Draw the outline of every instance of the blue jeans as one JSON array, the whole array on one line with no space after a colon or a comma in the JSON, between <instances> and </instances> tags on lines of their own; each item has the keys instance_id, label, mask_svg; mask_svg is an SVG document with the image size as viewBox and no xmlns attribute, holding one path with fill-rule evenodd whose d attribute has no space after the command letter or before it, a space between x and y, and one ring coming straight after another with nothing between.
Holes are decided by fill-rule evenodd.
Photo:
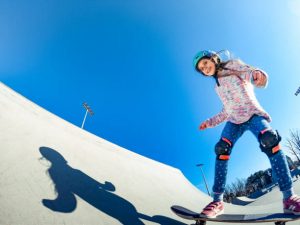
<instances>
[{"instance_id":1,"label":"blue jeans","mask_svg":"<svg viewBox=\"0 0 300 225\"><path fill-rule=\"evenodd\" d=\"M271 128L267 120L263 116L253 115L247 122L240 124L236 124L229 122L227 122L222 132L221 137L227 139L231 142L233 146L236 141L240 138L245 131L250 130L255 136L258 140L258 136L262 130L271 129ZM272 169L276 176L280 189L283 193L284 200L293 194L292 185L292 181L286 158L283 152L280 150L278 153L269 157ZM214 196L214 200L218 201L222 200L225 189L226 181L228 166L228 160L218 160L217 158L215 166L215 176L213 188Z\"/></svg>"}]
</instances>

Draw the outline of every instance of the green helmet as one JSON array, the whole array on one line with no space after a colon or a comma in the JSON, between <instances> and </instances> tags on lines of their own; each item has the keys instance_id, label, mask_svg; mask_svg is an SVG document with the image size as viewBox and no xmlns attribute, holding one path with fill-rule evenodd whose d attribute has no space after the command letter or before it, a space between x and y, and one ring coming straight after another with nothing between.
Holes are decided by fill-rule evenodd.
<instances>
[{"instance_id":1,"label":"green helmet","mask_svg":"<svg viewBox=\"0 0 300 225\"><path fill-rule=\"evenodd\" d=\"M195 56L193 61L193 65L195 69L199 72L204 75L202 71L198 69L197 64L198 66L199 61L204 58L208 58L210 59L215 56L217 56L216 60L218 61L216 62L214 61L216 65L216 68L218 68L220 64L221 60L219 55L218 54L219 52L217 53L213 51L209 50L205 50L198 52ZM216 81L217 85L220 86L218 79L216 74L213 76Z\"/></svg>"},{"instance_id":2,"label":"green helmet","mask_svg":"<svg viewBox=\"0 0 300 225\"><path fill-rule=\"evenodd\" d=\"M194 69L195 68L198 72L197 66L198 62L203 58L210 58L216 55L217 55L217 53L213 51L209 50L205 50L198 52L195 56L193 62Z\"/></svg>"}]
</instances>

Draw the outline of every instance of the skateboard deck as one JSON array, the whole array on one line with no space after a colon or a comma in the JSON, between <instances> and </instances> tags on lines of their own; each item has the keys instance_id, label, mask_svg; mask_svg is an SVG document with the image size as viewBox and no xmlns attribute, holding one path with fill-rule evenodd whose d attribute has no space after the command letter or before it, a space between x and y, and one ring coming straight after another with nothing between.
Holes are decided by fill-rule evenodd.
<instances>
[{"instance_id":1,"label":"skateboard deck","mask_svg":"<svg viewBox=\"0 0 300 225\"><path fill-rule=\"evenodd\" d=\"M207 220L208 221L219 222L227 223L225 222L232 223L254 223L273 222L277 225L285 225L286 222L292 221L300 219L300 214L299 216L291 214L279 213L273 213L251 214L223 214L214 218L208 218L201 216L201 214L180 206L175 205L171 207L171 209L175 214L182 218L196 221L196 225L205 225Z\"/></svg>"}]
</instances>

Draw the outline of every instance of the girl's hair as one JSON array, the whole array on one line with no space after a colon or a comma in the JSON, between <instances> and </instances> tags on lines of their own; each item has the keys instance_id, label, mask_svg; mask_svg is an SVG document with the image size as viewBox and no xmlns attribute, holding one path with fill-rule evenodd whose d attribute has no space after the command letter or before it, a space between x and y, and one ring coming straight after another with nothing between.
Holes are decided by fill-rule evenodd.
<instances>
[{"instance_id":1,"label":"girl's hair","mask_svg":"<svg viewBox=\"0 0 300 225\"><path fill-rule=\"evenodd\" d=\"M242 61L243 60L237 59L232 59L222 62L221 61L217 68L218 72L217 70L218 73L225 70L225 71L229 71L228 72L227 74L226 72L224 76L237 75L239 76L240 75L244 72L246 72L242 70L238 70L230 69L226 67L228 63L235 62L233 61L237 62L242 65L246 65L247 64Z\"/></svg>"},{"instance_id":2,"label":"girl's hair","mask_svg":"<svg viewBox=\"0 0 300 225\"><path fill-rule=\"evenodd\" d=\"M228 59L230 60L220 62L219 67L221 69L226 69L226 65L231 62L234 62L235 61L239 63L239 64L246 65L242 60L238 59Z\"/></svg>"},{"instance_id":3,"label":"girl's hair","mask_svg":"<svg viewBox=\"0 0 300 225\"><path fill-rule=\"evenodd\" d=\"M216 67L216 71L214 75L212 76L215 80L218 86L220 86L220 84L218 80L218 75L221 75L221 77L232 76L236 76L241 79L240 75L245 72L247 71L243 70L239 70L228 68L227 65L232 62L236 62L241 65L245 66L246 65L249 69L253 68L242 61L242 60L238 58L234 58L232 54L227 50L222 50L218 52L217 53L213 52L212 53L207 55L201 56L201 59L205 58L210 59L214 58L215 63ZM203 76L207 76L205 74L196 67L196 70L202 74ZM226 60L220 55L224 52L227 59L228 60ZM199 55L198 53L198 58L195 59L198 60L194 62L196 62L194 66L199 62ZM199 52L202 54L203 55L203 52Z\"/></svg>"}]
</instances>

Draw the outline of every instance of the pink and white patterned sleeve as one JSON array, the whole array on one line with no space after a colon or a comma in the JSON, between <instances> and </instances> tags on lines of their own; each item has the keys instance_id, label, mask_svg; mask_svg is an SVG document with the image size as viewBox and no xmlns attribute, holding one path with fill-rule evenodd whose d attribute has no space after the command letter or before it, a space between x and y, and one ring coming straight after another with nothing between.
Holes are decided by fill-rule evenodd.
<instances>
[{"instance_id":1,"label":"pink and white patterned sleeve","mask_svg":"<svg viewBox=\"0 0 300 225\"><path fill-rule=\"evenodd\" d=\"M208 125L208 127L210 127L211 128L216 126L228 119L228 114L226 112L224 108L223 108L221 112L211 118L207 119L206 121Z\"/></svg>"},{"instance_id":2,"label":"pink and white patterned sleeve","mask_svg":"<svg viewBox=\"0 0 300 225\"><path fill-rule=\"evenodd\" d=\"M240 64L239 67L240 70L245 71L241 77L246 80L250 82L257 87L262 88L263 88L267 87L268 81L268 74L264 71L260 69L256 68L246 64ZM266 77L266 81L265 84L261 86L257 86L255 83L252 75L254 71L259 71Z\"/></svg>"}]
</instances>

